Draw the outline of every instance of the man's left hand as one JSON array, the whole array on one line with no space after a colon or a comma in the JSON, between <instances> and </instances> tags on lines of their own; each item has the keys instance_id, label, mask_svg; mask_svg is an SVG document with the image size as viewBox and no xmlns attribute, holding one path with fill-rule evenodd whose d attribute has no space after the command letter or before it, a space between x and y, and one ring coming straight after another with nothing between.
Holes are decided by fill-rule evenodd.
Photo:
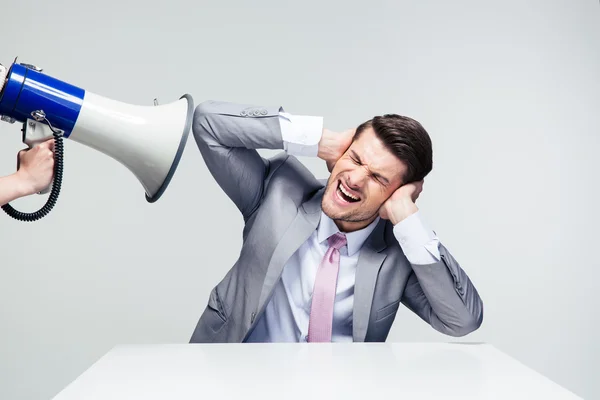
<instances>
[{"instance_id":1,"label":"man's left hand","mask_svg":"<svg viewBox=\"0 0 600 400\"><path fill-rule=\"evenodd\" d=\"M422 191L424 180L407 184L406 184L397 189L380 208L379 213L380 217L384 219L388 219L395 225L418 211L418 209L415 203Z\"/></svg>"}]
</instances>

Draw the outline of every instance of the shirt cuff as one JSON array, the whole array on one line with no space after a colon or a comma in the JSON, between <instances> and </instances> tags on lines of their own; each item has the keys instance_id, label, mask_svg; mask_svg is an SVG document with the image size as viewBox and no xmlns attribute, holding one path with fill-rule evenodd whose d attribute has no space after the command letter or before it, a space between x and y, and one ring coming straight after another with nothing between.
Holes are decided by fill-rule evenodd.
<instances>
[{"instance_id":1,"label":"shirt cuff","mask_svg":"<svg viewBox=\"0 0 600 400\"><path fill-rule=\"evenodd\" d=\"M323 117L307 116L298 116L283 112L279 112L279 117L283 142L285 151L296 156L303 156L316 157L318 153L318 145L322 135L323 127Z\"/></svg>"},{"instance_id":2,"label":"shirt cuff","mask_svg":"<svg viewBox=\"0 0 600 400\"><path fill-rule=\"evenodd\" d=\"M394 226L393 230L394 234L400 245L405 255L411 264L422 265L434 263L440 261L439 240L434 232L427 228L421 217L420 213L417 211Z\"/></svg>"}]
</instances>

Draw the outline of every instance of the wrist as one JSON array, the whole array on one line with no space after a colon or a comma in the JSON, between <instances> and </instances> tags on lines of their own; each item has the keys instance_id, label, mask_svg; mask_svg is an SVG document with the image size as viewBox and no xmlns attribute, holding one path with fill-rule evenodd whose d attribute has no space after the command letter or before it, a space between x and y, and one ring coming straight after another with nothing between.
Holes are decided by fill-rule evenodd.
<instances>
[{"instance_id":1,"label":"wrist","mask_svg":"<svg viewBox=\"0 0 600 400\"><path fill-rule=\"evenodd\" d=\"M396 225L401 222L405 219L419 211L418 207L416 205L410 198L406 198L398 201L394 204L389 214L389 218L393 225Z\"/></svg>"},{"instance_id":2,"label":"wrist","mask_svg":"<svg viewBox=\"0 0 600 400\"><path fill-rule=\"evenodd\" d=\"M25 175L25 173L20 170L11 175L12 180L11 184L12 184L16 195L20 197L28 196L35 193L34 185L30 183L30 182Z\"/></svg>"}]
</instances>

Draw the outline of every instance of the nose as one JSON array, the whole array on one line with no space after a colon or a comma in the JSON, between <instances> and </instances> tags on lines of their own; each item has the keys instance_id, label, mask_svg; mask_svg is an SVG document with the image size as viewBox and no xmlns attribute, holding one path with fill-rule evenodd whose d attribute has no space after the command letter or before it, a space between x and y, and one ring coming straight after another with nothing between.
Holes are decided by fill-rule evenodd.
<instances>
[{"instance_id":1,"label":"nose","mask_svg":"<svg viewBox=\"0 0 600 400\"><path fill-rule=\"evenodd\" d=\"M367 175L366 171L362 168L356 168L348 173L347 182L346 182L349 187L354 190L360 190L364 184Z\"/></svg>"}]
</instances>

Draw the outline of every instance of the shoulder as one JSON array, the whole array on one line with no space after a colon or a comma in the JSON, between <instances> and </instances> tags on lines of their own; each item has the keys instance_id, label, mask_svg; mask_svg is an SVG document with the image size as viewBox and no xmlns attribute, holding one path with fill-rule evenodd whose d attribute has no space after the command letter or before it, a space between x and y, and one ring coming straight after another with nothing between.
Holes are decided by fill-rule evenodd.
<instances>
[{"instance_id":1,"label":"shoulder","mask_svg":"<svg viewBox=\"0 0 600 400\"><path fill-rule=\"evenodd\" d=\"M265 197L274 196L281 198L293 199L295 204L299 205L318 190L325 186L327 179L319 179L302 163L294 156L283 152L278 154L269 160L269 167L265 182L264 192Z\"/></svg>"},{"instance_id":2,"label":"shoulder","mask_svg":"<svg viewBox=\"0 0 600 400\"><path fill-rule=\"evenodd\" d=\"M294 155L289 155L283 152L270 159L270 165L266 180L266 185L270 187L280 185L287 187L291 186L308 188L312 190L317 187L322 187L327 179L319 179L301 162Z\"/></svg>"}]
</instances>

